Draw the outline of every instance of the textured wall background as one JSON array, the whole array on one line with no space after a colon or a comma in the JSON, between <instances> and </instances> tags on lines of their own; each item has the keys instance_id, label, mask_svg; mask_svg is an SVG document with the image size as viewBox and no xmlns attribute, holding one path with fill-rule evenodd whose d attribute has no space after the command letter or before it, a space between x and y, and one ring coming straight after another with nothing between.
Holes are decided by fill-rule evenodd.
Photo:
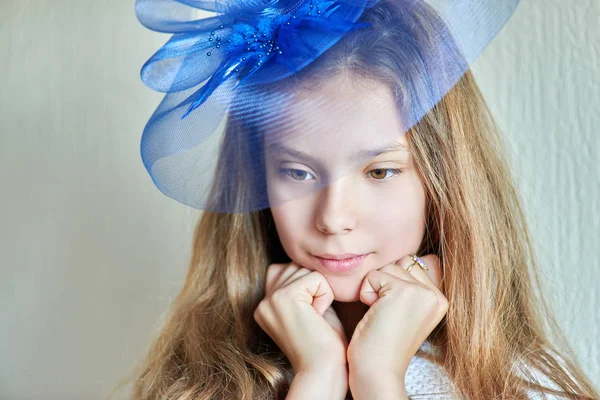
<instances>
[{"instance_id":1,"label":"textured wall background","mask_svg":"<svg viewBox=\"0 0 600 400\"><path fill-rule=\"evenodd\" d=\"M189 254L191 231L198 214L161 195L153 186L138 157L141 129L162 96L144 87L138 77L140 66L168 37L148 32L136 21L132 1L0 0L0 36L2 88L0 92L0 353L0 399L100 399L145 351L152 333L183 280ZM600 1L523 0L513 18L473 68L506 138L547 284L547 293L566 332L591 378L600 385L600 322L598 284L600 278L599 151L600 101L599 97Z\"/></svg>"}]
</instances>

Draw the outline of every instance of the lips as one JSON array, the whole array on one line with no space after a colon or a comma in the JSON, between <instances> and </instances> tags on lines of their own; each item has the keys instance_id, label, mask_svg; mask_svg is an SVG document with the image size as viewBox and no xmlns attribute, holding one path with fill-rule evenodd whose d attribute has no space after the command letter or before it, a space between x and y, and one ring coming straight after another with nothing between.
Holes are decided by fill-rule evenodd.
<instances>
[{"instance_id":1,"label":"lips","mask_svg":"<svg viewBox=\"0 0 600 400\"><path fill-rule=\"evenodd\" d=\"M342 260L347 259L354 258L358 256L361 256L361 254L355 254L349 253L337 255L327 254L329 253L325 254L319 255L317 257L326 259L337 260Z\"/></svg>"},{"instance_id":2,"label":"lips","mask_svg":"<svg viewBox=\"0 0 600 400\"><path fill-rule=\"evenodd\" d=\"M358 254L343 254L337 255L327 254L323 254L323 255L315 257L323 267L332 272L346 272L359 267L368 254L356 255Z\"/></svg>"}]
</instances>

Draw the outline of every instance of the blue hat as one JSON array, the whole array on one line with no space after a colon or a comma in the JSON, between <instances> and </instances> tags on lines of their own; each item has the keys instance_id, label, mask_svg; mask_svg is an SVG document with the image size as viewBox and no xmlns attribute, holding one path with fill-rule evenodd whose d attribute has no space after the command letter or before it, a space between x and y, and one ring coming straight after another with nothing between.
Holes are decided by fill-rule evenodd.
<instances>
[{"instance_id":1,"label":"blue hat","mask_svg":"<svg viewBox=\"0 0 600 400\"><path fill-rule=\"evenodd\" d=\"M141 79L148 87L167 94L145 126L141 144L142 160L154 183L167 196L194 208L223 212L245 212L263 209L274 205L269 201L262 148L266 133L289 131L295 121L285 117L287 109L302 107L291 89L301 81L310 81L313 69L324 68L333 69L327 56L341 46L359 46L377 52L377 43L391 34L397 42L396 52L410 58L412 75L408 77L410 90L403 102L407 107L399 109L405 133L439 102L469 68L514 12L519 0L159 0L136 0L136 12L139 19L149 29L172 34L171 39L147 61L141 71ZM306 115L296 112L296 117L311 118L308 110ZM429 37L414 32L429 32Z\"/></svg>"}]
</instances>

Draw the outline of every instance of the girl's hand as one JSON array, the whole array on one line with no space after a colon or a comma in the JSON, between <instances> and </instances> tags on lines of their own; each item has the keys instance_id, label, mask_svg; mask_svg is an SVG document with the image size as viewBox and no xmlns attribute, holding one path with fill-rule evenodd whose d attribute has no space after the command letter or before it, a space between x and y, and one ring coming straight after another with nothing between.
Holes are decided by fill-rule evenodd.
<instances>
[{"instance_id":1,"label":"girl's hand","mask_svg":"<svg viewBox=\"0 0 600 400\"><path fill-rule=\"evenodd\" d=\"M261 328L273 339L289 360L296 375L313 376L319 370L324 376L329 372L339 377L341 369L347 378L346 355L347 341L342 324L331 306L334 296L330 286L324 276L316 271L311 271L294 263L289 264L271 264L266 271L265 296L254 313L254 318ZM347 379L340 383L346 387L343 391L345 395L347 389Z\"/></svg>"},{"instance_id":2,"label":"girl's hand","mask_svg":"<svg viewBox=\"0 0 600 400\"><path fill-rule=\"evenodd\" d=\"M356 399L361 398L361 394L369 392L377 386L377 390L395 391L396 395L405 398L404 378L410 361L424 341L443 318L448 308L448 302L441 290L442 280L438 258L434 254L420 258L430 270L426 271L417 264L413 265L408 273L405 269L413 262L409 255L397 262L369 272L364 278L360 291L360 300L371 307L355 329L348 348L349 382L350 388Z\"/></svg>"}]
</instances>

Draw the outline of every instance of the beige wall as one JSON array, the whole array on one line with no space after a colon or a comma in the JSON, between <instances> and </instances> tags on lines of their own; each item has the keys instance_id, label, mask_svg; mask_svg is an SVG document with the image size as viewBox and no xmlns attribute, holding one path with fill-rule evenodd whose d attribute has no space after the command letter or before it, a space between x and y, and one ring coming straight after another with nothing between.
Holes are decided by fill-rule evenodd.
<instances>
[{"instance_id":1,"label":"beige wall","mask_svg":"<svg viewBox=\"0 0 600 400\"><path fill-rule=\"evenodd\" d=\"M0 360L0 399L100 399L141 354L184 278L193 224L197 213L163 196L152 184L138 156L141 129L162 96L141 85L139 67L168 37L144 30L134 17L133 0L52 0L0 0L0 191ZM598 96L600 44L600 1L524 0L513 19L473 68L506 136L548 286L551 301L584 366L592 377L600 377L599 335L600 327L598 285L600 279L599 150L600 100Z\"/></svg>"}]
</instances>

